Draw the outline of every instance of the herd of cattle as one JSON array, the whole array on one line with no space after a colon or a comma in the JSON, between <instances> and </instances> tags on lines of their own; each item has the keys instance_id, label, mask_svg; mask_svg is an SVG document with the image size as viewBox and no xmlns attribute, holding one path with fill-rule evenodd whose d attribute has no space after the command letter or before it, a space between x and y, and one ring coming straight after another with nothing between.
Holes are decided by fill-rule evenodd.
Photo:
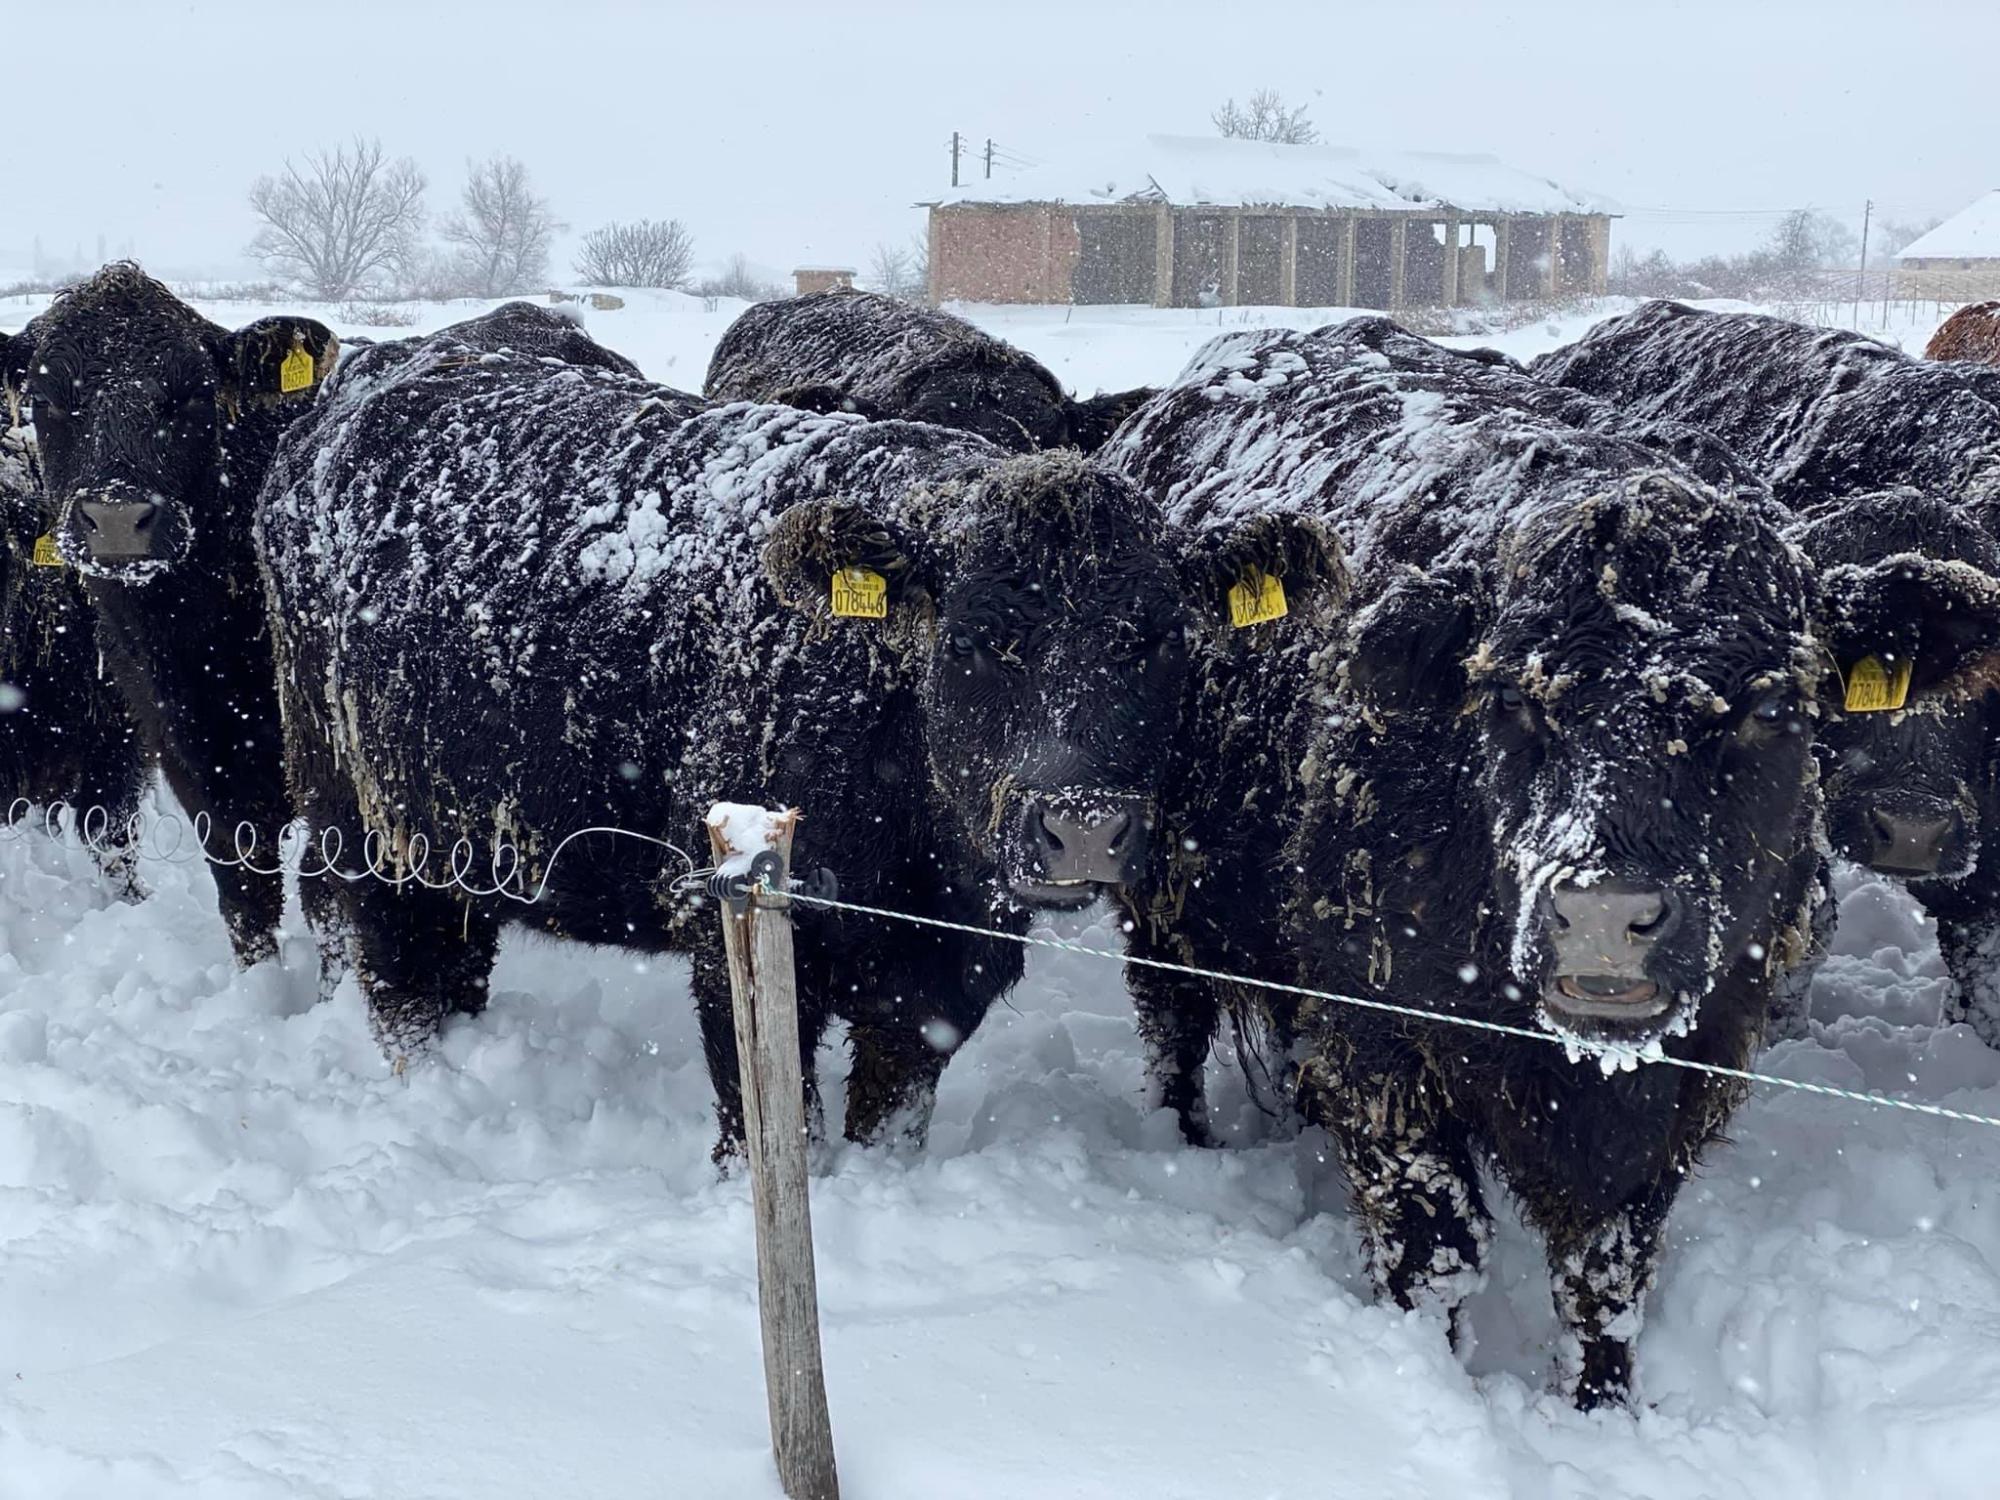
<instances>
[{"instance_id":1,"label":"herd of cattle","mask_svg":"<svg viewBox=\"0 0 2000 1500\"><path fill-rule=\"evenodd\" d=\"M1019 935L1036 909L1119 902L1136 955L1546 1033L1555 1045L1147 967L1130 981L1154 1084L1191 1142L1208 1142L1201 1073L1223 1025L1267 1065L1259 1092L1329 1132L1381 1287L1401 1304L1456 1312L1478 1277L1490 1229L1477 1167L1495 1166L1548 1246L1569 1386L1583 1406L1629 1398L1633 1341L1674 1195L1742 1098L1729 1080L1636 1062L1649 1050L1739 1068L1790 1025L1833 917L1826 869L1836 854L1901 878L1935 919L1962 1016L2000 1043L2000 808L2000 367L1916 360L1852 334L1653 302L1526 368L1498 353L1444 349L1383 319L1219 336L1166 388L1074 402L1035 361L947 315L848 291L754 307L722 339L702 397L655 385L560 314L519 302L431 335L346 349L309 318L215 327L129 264L75 286L1 347L6 634L0 739L9 796L108 808L103 858L130 900L143 897L124 825L153 769L218 831L306 822L371 838L394 872L418 842L518 848L533 906L409 881L304 881L325 996L352 964L381 1044L399 1064L484 997L501 925L518 921L585 942L688 955L726 1153L743 1129L719 926L655 845L604 837L549 855L574 829L619 826L691 848L714 801L800 806L799 867L830 869L848 899L1001 934L993 937L822 912L800 915L798 982L806 1057L834 1016L849 1028L848 1137L921 1141L941 1069L1023 970ZM217 893L240 962L274 955L280 881L225 863Z\"/></svg>"}]
</instances>

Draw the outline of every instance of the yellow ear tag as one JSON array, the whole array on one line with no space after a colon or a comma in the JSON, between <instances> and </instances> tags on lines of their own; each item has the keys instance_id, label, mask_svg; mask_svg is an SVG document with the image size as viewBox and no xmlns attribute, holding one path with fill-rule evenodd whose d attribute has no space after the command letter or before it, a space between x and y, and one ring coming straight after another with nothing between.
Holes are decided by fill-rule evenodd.
<instances>
[{"instance_id":1,"label":"yellow ear tag","mask_svg":"<svg viewBox=\"0 0 2000 1500\"><path fill-rule=\"evenodd\" d=\"M57 547L56 538L51 534L43 534L36 538L33 546L32 561L34 566L60 568L66 566Z\"/></svg>"},{"instance_id":2,"label":"yellow ear tag","mask_svg":"<svg viewBox=\"0 0 2000 1500\"><path fill-rule=\"evenodd\" d=\"M282 395L310 388L315 382L315 363L313 357L301 346L294 348L281 364L279 375L279 390Z\"/></svg>"},{"instance_id":3,"label":"yellow ear tag","mask_svg":"<svg viewBox=\"0 0 2000 1500\"><path fill-rule=\"evenodd\" d=\"M1289 612L1281 580L1256 568L1251 568L1228 591L1228 602L1232 626L1241 628L1282 618Z\"/></svg>"},{"instance_id":4,"label":"yellow ear tag","mask_svg":"<svg viewBox=\"0 0 2000 1500\"><path fill-rule=\"evenodd\" d=\"M1903 658L1890 667L1877 657L1869 656L1857 662L1846 675L1845 711L1858 713L1899 710L1906 704L1915 662L1910 658Z\"/></svg>"},{"instance_id":5,"label":"yellow ear tag","mask_svg":"<svg viewBox=\"0 0 2000 1500\"><path fill-rule=\"evenodd\" d=\"M836 570L832 576L831 595L833 612L836 616L879 619L885 618L887 612L886 581L883 576L869 569L858 567L847 567Z\"/></svg>"}]
</instances>

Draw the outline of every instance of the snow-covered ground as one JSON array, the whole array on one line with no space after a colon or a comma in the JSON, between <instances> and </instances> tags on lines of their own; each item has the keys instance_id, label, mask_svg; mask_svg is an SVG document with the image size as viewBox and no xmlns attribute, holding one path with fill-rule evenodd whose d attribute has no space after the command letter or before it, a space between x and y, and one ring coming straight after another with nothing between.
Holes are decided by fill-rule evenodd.
<instances>
[{"instance_id":1,"label":"snow-covered ground","mask_svg":"<svg viewBox=\"0 0 2000 1500\"><path fill-rule=\"evenodd\" d=\"M393 1079L369 1040L354 986L315 1009L307 979L276 964L234 974L204 868L154 863L148 904L114 904L82 856L27 831L0 838L0 1500L658 1497L775 1500L759 1368L747 1185L711 1169L709 1099L682 968L544 942L509 940L488 1014L450 1030L441 1062ZM1335 1182L1310 1139L1269 1140L1224 1068L1211 1086L1239 1149L1191 1152L1143 1101L1138 1050L1115 963L1036 951L1013 1005L998 1009L947 1072L931 1145L918 1157L830 1148L813 1183L826 1361L844 1491L851 1499L1325 1500L1329 1497L1991 1496L2000 1464L2000 1132L1799 1095L1758 1093L1681 1201L1641 1346L1642 1409L1582 1417L1549 1393L1547 1284L1531 1239L1506 1225L1462 1364L1436 1321L1373 1304ZM1765 1066L1783 1074L2000 1114L2000 1055L1937 1020L1943 973L1920 919L1893 887L1850 878L1838 948L1815 989L1816 1037L1776 1048ZM1218 314L1114 309L971 309L1085 390L1161 380L1217 328ZM693 388L733 307L637 293L589 326L662 380ZM1581 333L1582 317L1470 340L1528 355ZM1094 915L1058 929L1109 949L1116 936ZM264 309L205 305L232 326ZM477 307L422 310L431 327ZM1237 309L1221 322L1300 316ZM35 310L7 301L0 329Z\"/></svg>"}]
</instances>

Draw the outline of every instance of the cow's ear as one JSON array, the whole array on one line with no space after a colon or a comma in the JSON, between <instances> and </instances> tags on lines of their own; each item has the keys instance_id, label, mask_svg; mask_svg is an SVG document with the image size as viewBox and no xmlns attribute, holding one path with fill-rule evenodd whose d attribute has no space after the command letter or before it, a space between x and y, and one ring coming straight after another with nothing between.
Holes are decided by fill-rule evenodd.
<instances>
[{"instance_id":1,"label":"cow's ear","mask_svg":"<svg viewBox=\"0 0 2000 1500\"><path fill-rule=\"evenodd\" d=\"M870 403L834 386L821 384L805 384L781 389L772 395L771 402L822 414L854 413L869 420L880 420L884 414Z\"/></svg>"},{"instance_id":2,"label":"cow's ear","mask_svg":"<svg viewBox=\"0 0 2000 1500\"><path fill-rule=\"evenodd\" d=\"M1821 571L1815 632L1839 669L1840 681L1828 686L1848 707L1898 707L1907 699L1971 695L2000 685L2000 579L1972 563L1908 553L1867 564L1840 564ZM1879 673L1887 689L1871 693L1864 685Z\"/></svg>"},{"instance_id":3,"label":"cow's ear","mask_svg":"<svg viewBox=\"0 0 2000 1500\"><path fill-rule=\"evenodd\" d=\"M1272 623L1301 608L1338 610L1345 604L1350 580L1337 535L1318 519L1294 513L1267 513L1196 536L1181 549L1181 583L1193 614L1241 629Z\"/></svg>"},{"instance_id":4,"label":"cow's ear","mask_svg":"<svg viewBox=\"0 0 2000 1500\"><path fill-rule=\"evenodd\" d=\"M1475 649L1482 622L1478 578L1471 569L1454 567L1428 571L1412 568L1356 614L1350 632L1345 672L1349 688L1369 713L1380 718L1415 712L1456 714L1471 688L1466 662Z\"/></svg>"},{"instance_id":5,"label":"cow's ear","mask_svg":"<svg viewBox=\"0 0 2000 1500\"><path fill-rule=\"evenodd\" d=\"M1131 414L1157 393L1154 388L1144 387L1127 391L1108 393L1070 403L1069 421L1071 442L1084 454L1092 454L1102 447Z\"/></svg>"},{"instance_id":6,"label":"cow's ear","mask_svg":"<svg viewBox=\"0 0 2000 1500\"><path fill-rule=\"evenodd\" d=\"M898 610L927 604L935 589L925 550L899 527L852 501L832 499L799 502L783 512L763 550L763 566L783 604L862 619L893 617Z\"/></svg>"},{"instance_id":7,"label":"cow's ear","mask_svg":"<svg viewBox=\"0 0 2000 1500\"><path fill-rule=\"evenodd\" d=\"M310 400L335 367L340 345L333 331L315 320L290 316L274 316L256 321L222 338L219 358L224 398L241 407Z\"/></svg>"}]
</instances>

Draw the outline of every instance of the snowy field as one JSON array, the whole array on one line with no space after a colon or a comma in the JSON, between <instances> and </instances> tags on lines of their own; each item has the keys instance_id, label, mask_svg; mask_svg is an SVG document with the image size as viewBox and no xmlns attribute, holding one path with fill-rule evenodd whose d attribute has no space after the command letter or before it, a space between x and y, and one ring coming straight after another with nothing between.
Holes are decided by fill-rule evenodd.
<instances>
[{"instance_id":1,"label":"snowy field","mask_svg":"<svg viewBox=\"0 0 2000 1500\"><path fill-rule=\"evenodd\" d=\"M155 863L145 906L115 905L81 855L23 831L0 844L0 1498L231 1500L775 1499L758 1356L748 1186L709 1167L710 1101L682 968L541 941L508 941L488 1013L450 1029L441 1062L392 1079L369 1039L354 985L315 1009L304 972L233 972L204 868ZM821 1160L814 1201L828 1382L848 1500L1326 1500L1330 1497L1975 1497L2000 1490L2000 1131L1796 1095L1758 1093L1680 1203L1640 1346L1641 1409L1582 1417L1549 1392L1547 1280L1528 1236L1506 1224L1462 1363L1437 1322L1373 1303L1336 1182L1307 1138L1267 1140L1225 1066L1210 1089L1239 1149L1192 1152L1142 1099L1139 1050L1115 964L1036 951L1025 983L947 1070L930 1147L917 1158L832 1146ZM1814 991L1815 1037L1777 1047L1764 1065L1781 1074L2000 1114L2000 1056L1938 1018L1943 973L1924 925L1893 887L1849 879L1838 946ZM968 309L1084 390L1164 380L1219 327L1337 312ZM587 323L660 380L693 389L736 306L640 292ZM1581 334L1589 314L1468 340L1527 356ZM1112 948L1109 923L1089 915L1056 929ZM426 327L478 312L466 304L420 310ZM18 328L40 302L8 300L0 328ZM232 327L270 309L204 304ZM286 959L309 971L309 943L295 930ZM1930 326L1897 324L1892 333L1919 348Z\"/></svg>"}]
</instances>

